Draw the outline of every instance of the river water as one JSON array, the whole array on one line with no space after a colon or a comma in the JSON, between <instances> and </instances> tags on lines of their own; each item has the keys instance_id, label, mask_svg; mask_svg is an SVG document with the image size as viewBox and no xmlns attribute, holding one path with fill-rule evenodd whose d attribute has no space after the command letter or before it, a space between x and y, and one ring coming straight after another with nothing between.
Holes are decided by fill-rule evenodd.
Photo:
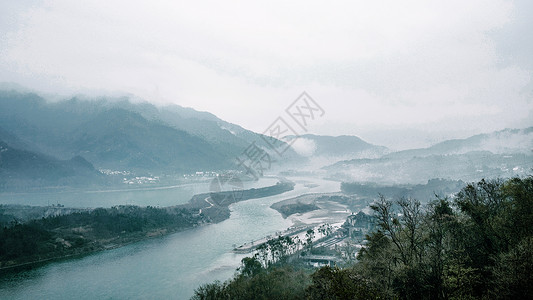
<instances>
[{"instance_id":1,"label":"river water","mask_svg":"<svg viewBox=\"0 0 533 300\"><path fill-rule=\"evenodd\" d=\"M169 186L151 187L148 185L125 188L121 188L106 190L63 190L47 192L7 193L0 193L0 204L19 204L37 206L62 205L66 207L88 208L103 207L110 207L116 205L120 205L159 206L163 207L186 203L190 200L193 195L197 194L210 192L210 186L211 180L207 179L203 181L189 182L186 181L176 185ZM242 188L246 189L263 187L273 185L279 180L274 177L264 177L256 181L244 181ZM232 187L228 184L227 186L222 186L221 190Z\"/></svg>"},{"instance_id":2,"label":"river water","mask_svg":"<svg viewBox=\"0 0 533 300\"><path fill-rule=\"evenodd\" d=\"M231 252L233 245L249 242L288 228L292 225L290 221L282 218L278 212L268 208L273 203L307 193L336 192L340 190L340 183L314 178L288 178L296 183L294 190L279 195L240 202L230 206L231 217L220 223L197 228L159 238L147 240L116 249L96 253L82 258L53 263L37 269L9 276L0 281L0 299L187 299L191 297L195 288L201 284L219 280L223 281L231 278L244 255ZM307 184L312 183L319 186Z\"/></svg>"}]
</instances>

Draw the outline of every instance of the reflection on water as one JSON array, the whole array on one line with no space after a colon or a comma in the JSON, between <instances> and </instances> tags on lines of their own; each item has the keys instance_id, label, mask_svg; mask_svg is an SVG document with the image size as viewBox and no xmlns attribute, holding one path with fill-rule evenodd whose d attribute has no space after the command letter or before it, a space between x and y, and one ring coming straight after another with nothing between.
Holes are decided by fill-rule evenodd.
<instances>
[{"instance_id":1,"label":"reflection on water","mask_svg":"<svg viewBox=\"0 0 533 300\"><path fill-rule=\"evenodd\" d=\"M88 299L102 298L106 299L145 298L159 298L188 299L192 294L194 289L200 284L217 280L224 281L233 275L243 256L231 252L232 245L251 241L282 230L292 225L290 221L281 217L279 213L269 208L272 203L306 193L315 192L334 192L340 190L339 183L316 179L307 179L319 185L315 187L304 186L304 182L299 181L294 190L280 195L236 203L231 206L231 218L218 224L205 226L159 238L148 240L116 249L100 252L83 258L49 264L41 268L5 278L0 283L0 299L63 299L67 298Z\"/></svg>"}]
</instances>

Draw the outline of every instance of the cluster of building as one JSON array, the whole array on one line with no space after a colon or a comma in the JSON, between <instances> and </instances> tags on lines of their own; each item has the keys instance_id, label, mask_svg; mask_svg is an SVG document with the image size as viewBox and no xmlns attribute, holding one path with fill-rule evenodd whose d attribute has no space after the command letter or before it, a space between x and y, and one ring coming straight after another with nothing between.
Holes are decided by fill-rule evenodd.
<instances>
[{"instance_id":1,"label":"cluster of building","mask_svg":"<svg viewBox=\"0 0 533 300\"><path fill-rule=\"evenodd\" d=\"M106 175L121 175L126 176L131 174L131 172L127 171L122 171L106 169L99 169L99 172Z\"/></svg>"},{"instance_id":2,"label":"cluster of building","mask_svg":"<svg viewBox=\"0 0 533 300\"><path fill-rule=\"evenodd\" d=\"M153 184L159 182L159 176L150 177L144 176L136 176L138 177L128 178L123 178L123 183L132 185L133 184Z\"/></svg>"},{"instance_id":3,"label":"cluster of building","mask_svg":"<svg viewBox=\"0 0 533 300\"><path fill-rule=\"evenodd\" d=\"M207 177L214 177L219 176L219 173L211 171L196 171L196 172L188 174L184 174L183 177L186 178L190 178Z\"/></svg>"},{"instance_id":4,"label":"cluster of building","mask_svg":"<svg viewBox=\"0 0 533 300\"><path fill-rule=\"evenodd\" d=\"M332 254L322 255L309 255L303 258L308 264L317 267L328 265L332 266L344 261L355 261L357 253L363 246L365 242L365 237L374 227L373 217L361 211L356 214L349 215L343 225L327 238L315 244L314 248L326 247L326 252L330 252Z\"/></svg>"},{"instance_id":5,"label":"cluster of building","mask_svg":"<svg viewBox=\"0 0 533 300\"><path fill-rule=\"evenodd\" d=\"M339 230L342 235L343 236L352 240L356 242L363 242L367 233L373 228L373 217L367 214L360 210L357 214L352 214L348 216L345 222Z\"/></svg>"}]
</instances>

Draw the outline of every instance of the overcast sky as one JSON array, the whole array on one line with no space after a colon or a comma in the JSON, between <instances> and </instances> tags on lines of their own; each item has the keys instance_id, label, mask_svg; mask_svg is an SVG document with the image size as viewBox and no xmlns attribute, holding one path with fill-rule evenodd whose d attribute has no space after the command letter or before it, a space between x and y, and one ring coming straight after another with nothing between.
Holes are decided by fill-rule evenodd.
<instances>
[{"instance_id":1,"label":"overcast sky","mask_svg":"<svg viewBox=\"0 0 533 300\"><path fill-rule=\"evenodd\" d=\"M399 148L429 145L445 138L459 137L511 127L533 126L532 78L533 62L533 1L329 1L164 1L18 1L0 0L0 82L13 82L47 93L130 93L155 103L173 103L214 113L221 118L258 132L264 131L302 91L307 91L326 112L323 117L311 122L309 131L318 134L340 135L345 134L357 135L371 142Z\"/></svg>"}]
</instances>

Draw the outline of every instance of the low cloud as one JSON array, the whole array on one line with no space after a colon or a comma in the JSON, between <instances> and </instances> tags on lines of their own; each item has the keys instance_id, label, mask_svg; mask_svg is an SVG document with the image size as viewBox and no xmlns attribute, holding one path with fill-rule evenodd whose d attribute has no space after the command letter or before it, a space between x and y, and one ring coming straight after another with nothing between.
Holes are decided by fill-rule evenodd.
<instances>
[{"instance_id":1,"label":"low cloud","mask_svg":"<svg viewBox=\"0 0 533 300\"><path fill-rule=\"evenodd\" d=\"M299 137L293 142L292 147L297 153L305 157L311 157L314 153L316 150L316 146L317 148L315 141L308 139L300 137Z\"/></svg>"},{"instance_id":2,"label":"low cloud","mask_svg":"<svg viewBox=\"0 0 533 300\"><path fill-rule=\"evenodd\" d=\"M236 2L198 1L185 3L169 2L117 1L79 5L71 1L49 0L14 4L8 1L0 3L0 10L5 17L0 22L0 81L12 81L47 92L73 93L91 91L106 93L118 91L134 94L152 102L177 104L211 112L224 119L261 133L303 90L310 93L327 112L329 120L314 125L313 132L334 135L348 134L359 135L386 128L409 130L419 128L438 131L444 134L486 131L530 125L533 107L530 55L513 55L517 53L531 53L531 40L512 34L533 26L531 10L520 9L525 1L447 1L443 2L411 1L407 2L343 1L330 4L310 1ZM514 52L500 46L502 41L509 45L509 37L516 37L512 41ZM515 59L506 59L511 53Z\"/></svg>"}]
</instances>

